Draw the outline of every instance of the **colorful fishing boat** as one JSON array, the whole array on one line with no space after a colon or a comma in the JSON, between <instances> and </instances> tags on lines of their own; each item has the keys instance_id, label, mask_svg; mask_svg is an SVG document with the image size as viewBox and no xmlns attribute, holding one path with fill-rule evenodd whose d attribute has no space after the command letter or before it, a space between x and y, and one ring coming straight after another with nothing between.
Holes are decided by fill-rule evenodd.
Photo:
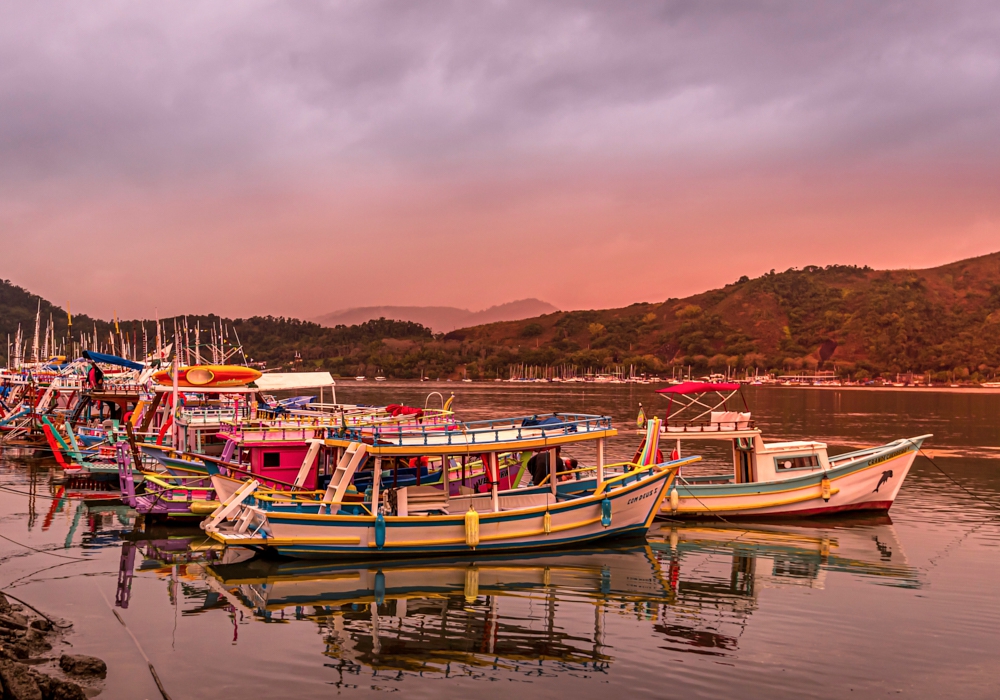
<instances>
[{"instance_id":1,"label":"colorful fishing boat","mask_svg":"<svg viewBox=\"0 0 1000 700\"><path fill-rule=\"evenodd\" d=\"M370 445L351 431L310 443L310 451L331 450L337 466L321 499L307 499L258 492L260 481L250 479L201 524L209 535L226 545L272 550L282 555L305 558L410 556L540 549L646 533L682 460L659 464L654 461L655 449L644 449L645 463L604 464L604 443L617 433L608 417L557 413L540 420L538 416L463 423L460 429L444 431L423 429L375 431ZM442 484L386 489L385 459L437 457L446 465L452 455L480 455L487 466L490 482L485 490L452 496L449 468L443 470ZM499 489L499 456L504 454L547 451L550 470L543 483L527 488ZM575 479L584 468L559 480L557 447L595 443L597 453L593 479ZM370 458L375 462L371 496L365 504L349 505L342 500L360 465ZM646 441L655 448L660 422L652 420Z\"/></svg>"},{"instance_id":2,"label":"colorful fishing boat","mask_svg":"<svg viewBox=\"0 0 1000 700\"><path fill-rule=\"evenodd\" d=\"M672 518L749 518L826 515L847 511L889 511L922 444L930 435L899 439L883 445L830 456L826 443L814 441L764 442L744 399L741 410L731 410L730 404L740 392L740 384L685 382L657 391L671 400L661 430L661 438L676 440L673 456L680 457L683 441L721 441L731 444L731 471L726 474L681 474L675 481L663 505L662 515Z\"/></svg>"}]
</instances>

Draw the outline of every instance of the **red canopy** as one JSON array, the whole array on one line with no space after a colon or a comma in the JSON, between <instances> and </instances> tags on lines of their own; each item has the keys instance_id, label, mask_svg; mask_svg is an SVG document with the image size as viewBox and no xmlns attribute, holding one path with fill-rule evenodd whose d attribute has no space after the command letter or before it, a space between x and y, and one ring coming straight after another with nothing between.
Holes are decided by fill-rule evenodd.
<instances>
[{"instance_id":1,"label":"red canopy","mask_svg":"<svg viewBox=\"0 0 1000 700\"><path fill-rule=\"evenodd\" d=\"M740 390L740 384L733 382L714 383L702 382L683 382L679 384L658 390L656 393L665 394L690 394Z\"/></svg>"}]
</instances>

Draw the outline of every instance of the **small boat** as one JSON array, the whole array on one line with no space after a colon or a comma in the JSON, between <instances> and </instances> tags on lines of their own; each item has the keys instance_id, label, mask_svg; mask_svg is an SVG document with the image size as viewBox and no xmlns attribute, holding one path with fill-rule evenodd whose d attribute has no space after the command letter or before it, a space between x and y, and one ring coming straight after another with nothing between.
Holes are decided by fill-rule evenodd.
<instances>
[{"instance_id":1,"label":"small boat","mask_svg":"<svg viewBox=\"0 0 1000 700\"><path fill-rule=\"evenodd\" d=\"M729 442L732 447L732 464L729 474L679 475L664 501L662 515L671 518L761 518L824 515L847 511L889 511L923 442L932 435L900 439L878 446L830 456L825 443L814 441L764 442L743 399L743 411L732 411L728 405L738 393L742 399L739 383L687 382L657 391L671 400L662 428L662 438L677 440L672 457L680 458L683 441L706 440ZM689 417L680 418L685 411L690 411ZM680 407L671 415L670 410L676 406Z\"/></svg>"},{"instance_id":2,"label":"small boat","mask_svg":"<svg viewBox=\"0 0 1000 700\"><path fill-rule=\"evenodd\" d=\"M651 420L646 444L637 461L615 465L604 465L604 441L617 434L608 417L570 414L551 414L464 423L449 430L418 428L407 430L343 431L340 435L309 441L313 458L337 465L322 498L310 500L257 493L260 482L251 478L201 524L208 535L227 546L250 547L298 558L384 557L488 552L495 553L590 543L616 537L645 535L682 460L658 464L653 457L659 437L659 420ZM466 488L453 497L447 468L441 484L386 489L384 459L437 457L447 464L452 455L478 455L486 464L490 479L476 491ZM550 471L541 484L526 488L500 489L499 466L501 454L547 451ZM571 473L557 472L557 447L597 443L596 466ZM343 498L357 471L371 456L374 460L371 494L363 505L345 504ZM577 479L582 471L595 471L595 478ZM608 468L620 471L611 477Z\"/></svg>"},{"instance_id":3,"label":"small boat","mask_svg":"<svg viewBox=\"0 0 1000 700\"><path fill-rule=\"evenodd\" d=\"M366 381L367 377L363 375L358 375L360 376L356 376L355 379L357 381Z\"/></svg>"}]
</instances>

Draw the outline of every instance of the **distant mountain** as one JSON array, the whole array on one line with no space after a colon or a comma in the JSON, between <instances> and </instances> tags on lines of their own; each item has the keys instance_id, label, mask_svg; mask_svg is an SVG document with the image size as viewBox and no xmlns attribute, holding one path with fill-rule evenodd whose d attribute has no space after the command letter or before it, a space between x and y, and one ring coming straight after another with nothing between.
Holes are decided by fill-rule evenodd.
<instances>
[{"instance_id":1,"label":"distant mountain","mask_svg":"<svg viewBox=\"0 0 1000 700\"><path fill-rule=\"evenodd\" d=\"M351 308L330 313L313 319L316 323L331 327L341 325L350 326L381 318L414 322L440 333L446 333L458 328L530 318L558 311L556 307L537 299L532 298L505 303L476 312L454 307L434 306L380 306Z\"/></svg>"}]
</instances>

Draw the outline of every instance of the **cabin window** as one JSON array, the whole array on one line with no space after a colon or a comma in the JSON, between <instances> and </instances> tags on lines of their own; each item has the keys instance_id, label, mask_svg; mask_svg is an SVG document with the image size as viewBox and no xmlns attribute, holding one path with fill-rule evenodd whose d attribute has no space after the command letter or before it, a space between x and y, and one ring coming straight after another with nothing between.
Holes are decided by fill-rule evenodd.
<instances>
[{"instance_id":1,"label":"cabin window","mask_svg":"<svg viewBox=\"0 0 1000 700\"><path fill-rule=\"evenodd\" d=\"M262 456L262 467L266 468L273 467L280 467L280 452L264 452Z\"/></svg>"},{"instance_id":2,"label":"cabin window","mask_svg":"<svg viewBox=\"0 0 1000 700\"><path fill-rule=\"evenodd\" d=\"M782 470L812 468L818 468L820 465L818 455L812 455L789 457L776 457L777 470Z\"/></svg>"}]
</instances>

